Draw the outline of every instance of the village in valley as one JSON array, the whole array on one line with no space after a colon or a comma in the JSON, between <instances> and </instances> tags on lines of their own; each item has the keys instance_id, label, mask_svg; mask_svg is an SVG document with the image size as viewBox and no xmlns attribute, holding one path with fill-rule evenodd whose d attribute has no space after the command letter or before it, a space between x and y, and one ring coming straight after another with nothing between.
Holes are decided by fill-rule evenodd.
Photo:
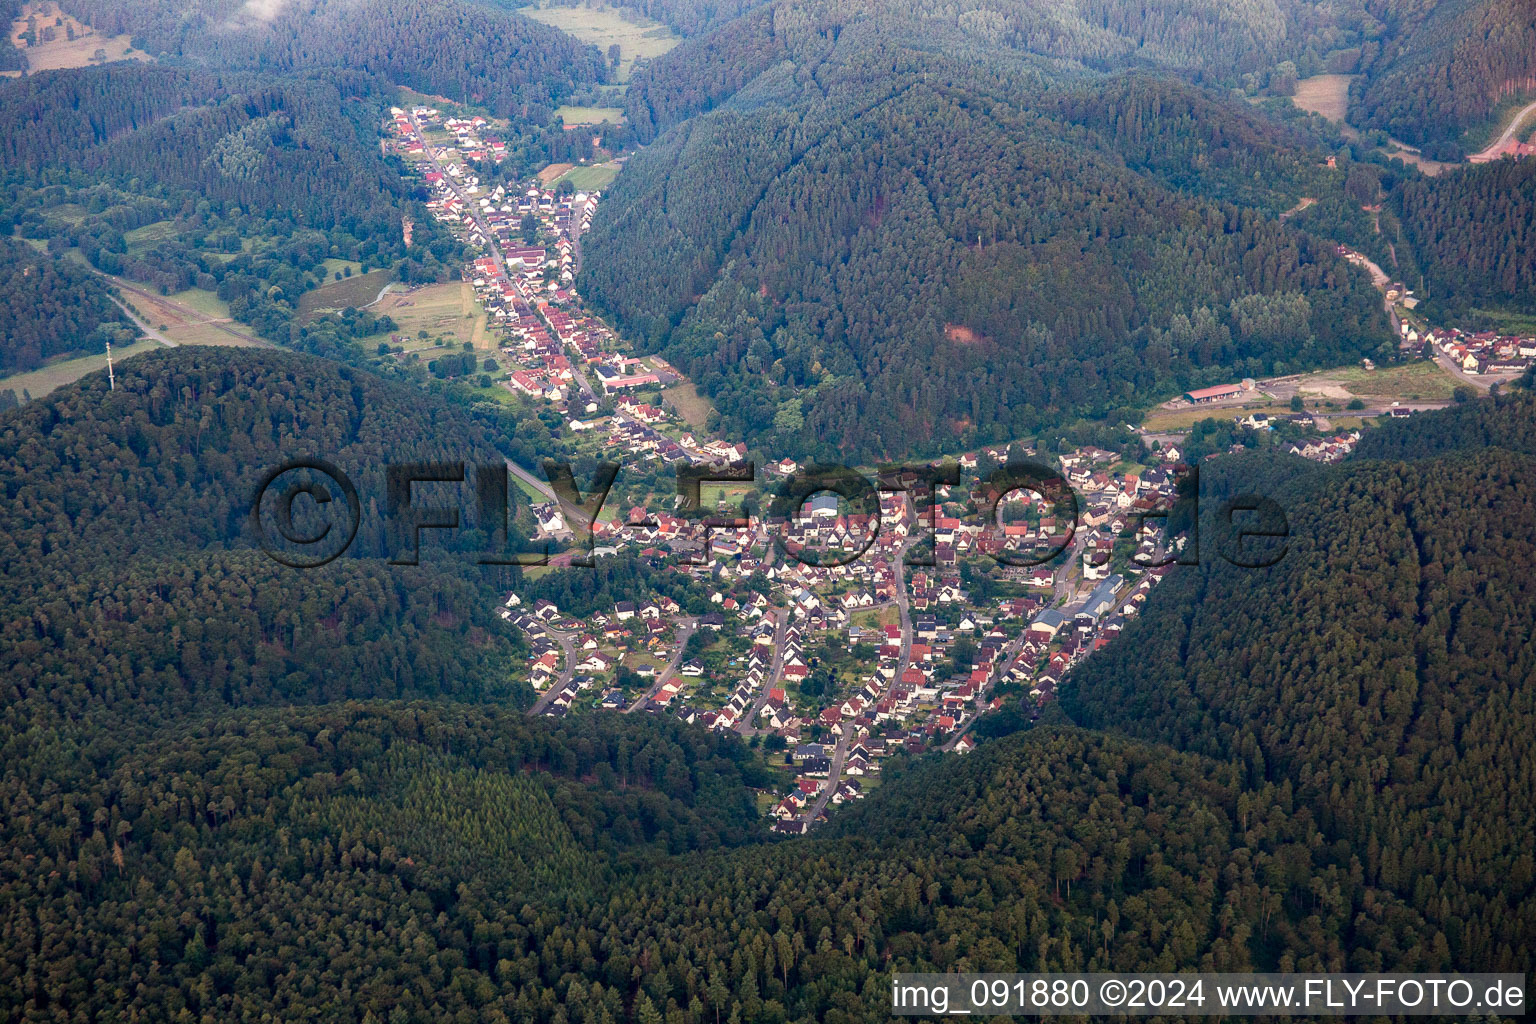
<instances>
[{"instance_id":1,"label":"village in valley","mask_svg":"<svg viewBox=\"0 0 1536 1024\"><path fill-rule=\"evenodd\" d=\"M659 713L745 737L784 773L782 789L761 799L778 832L802 832L879 784L882 762L896 754L972 750L992 721L1038 717L1071 667L1115 639L1177 562L1184 538L1166 535L1166 515L1193 460L1174 429L1145 428L1130 451L1013 443L957 455L962 485L897 480L867 509L822 490L786 519L771 516L764 495L802 468L790 459L759 460L753 482L725 480L753 454L743 442L708 436L707 417L671 399L680 393L697 398L683 374L656 355L637 355L614 329L585 307L573 284L581 268L581 242L603 194L571 177L517 183L484 172L506 156L490 121L421 105L393 109L383 145L404 158L430 191L429 210L477 250L463 272L494 331L497 386L558 416L562 434L593 455L622 463L620 482L594 520L525 468L511 467L532 501L538 538L566 548L555 565L588 548L598 560L624 554L676 584L604 608L563 608L549 599L510 596L499 614L529 639L536 714ZM1247 433L1287 430L1287 451L1320 462L1338 461L1353 448L1368 415L1394 416L1447 401L1360 407L1348 429L1332 409L1304 408L1307 381L1290 378L1198 389L1168 403L1160 413L1188 428L1191 414L1223 417ZM1525 368L1536 355L1536 339L1508 341L1434 330L1411 318L1403 295L1390 297L1405 349L1428 346L1471 375ZM989 474L1020 458L1051 466L1071 485L1075 518L1052 496L986 487ZM701 488L699 508L682 509L674 497L677 466L720 467Z\"/></svg>"}]
</instances>

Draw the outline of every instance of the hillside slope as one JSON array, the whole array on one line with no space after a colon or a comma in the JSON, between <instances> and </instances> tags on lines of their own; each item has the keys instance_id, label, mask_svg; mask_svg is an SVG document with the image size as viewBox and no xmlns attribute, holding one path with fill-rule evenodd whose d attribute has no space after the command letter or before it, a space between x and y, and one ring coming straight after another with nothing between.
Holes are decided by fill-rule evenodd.
<instances>
[{"instance_id":1,"label":"hillside slope","mask_svg":"<svg viewBox=\"0 0 1536 1024\"><path fill-rule=\"evenodd\" d=\"M578 84L604 81L607 67L597 48L511 11L463 0L321 0L249 2L245 0L196 0L174 3L157 0L60 0L61 7L105 34L132 34L138 48L217 69L287 73L326 69L350 69L381 76L429 95L445 95L457 101L483 103L504 116L527 114L533 104L549 111Z\"/></svg>"},{"instance_id":2,"label":"hillside slope","mask_svg":"<svg viewBox=\"0 0 1536 1024\"><path fill-rule=\"evenodd\" d=\"M1412 462L1360 459L1335 469L1306 472L1274 491L1291 519L1288 552L1271 570L1243 570L1219 561L1174 576L1120 641L1073 672L1063 689L1064 705L1077 721L1241 763L1251 785L1287 784L1299 806L1311 807L1327 839L1353 852L1366 883L1398 894L1431 923L1454 960L1471 963L1521 963L1536 946L1536 874L1530 817L1521 810L1536 799L1536 764L1528 740L1536 726L1536 589L1531 582L1536 532L1535 465L1527 440L1536 426L1536 398L1523 394L1414 420L1413 427L1367 445L1363 454L1423 458ZM1495 446L1504 438L1520 438L1519 451Z\"/></svg>"},{"instance_id":3,"label":"hillside slope","mask_svg":"<svg viewBox=\"0 0 1536 1024\"><path fill-rule=\"evenodd\" d=\"M1367 47L1360 70L1366 74L1355 86L1351 121L1363 128L1379 128L1410 143L1424 146L1426 154L1436 159L1457 160L1463 159L1462 136L1468 129L1484 126L1504 100L1521 95L1536 95L1536 19L1527 0L1368 0L1367 8L1389 28L1383 40Z\"/></svg>"},{"instance_id":4,"label":"hillside slope","mask_svg":"<svg viewBox=\"0 0 1536 1024\"><path fill-rule=\"evenodd\" d=\"M768 451L839 458L897 456L1010 438L1081 416L1120 419L1137 404L1196 385L1389 354L1387 325L1370 284L1323 244L1275 219L1303 191L1332 187L1313 142L1188 86L1131 77L1054 89L1026 66L987 68L843 37L824 61L768 71L724 106L673 128L632 160L603 205L585 248L584 293L698 380L722 414L722 429Z\"/></svg>"}]
</instances>

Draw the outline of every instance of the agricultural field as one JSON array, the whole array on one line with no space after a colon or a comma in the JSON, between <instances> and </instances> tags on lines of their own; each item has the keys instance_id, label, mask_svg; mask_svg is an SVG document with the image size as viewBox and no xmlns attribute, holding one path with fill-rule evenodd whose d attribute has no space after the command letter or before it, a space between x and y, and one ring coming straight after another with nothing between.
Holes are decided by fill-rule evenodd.
<instances>
[{"instance_id":1,"label":"agricultural field","mask_svg":"<svg viewBox=\"0 0 1536 1024\"><path fill-rule=\"evenodd\" d=\"M476 349L492 350L496 348L494 335L488 327L486 314L475 299L472 286L465 282L449 282L389 293L369 310L377 314L390 316L398 326L397 332L405 339L405 351L435 349L435 339L444 338L451 344L473 343ZM429 335L425 340L419 337L423 330Z\"/></svg>"},{"instance_id":2,"label":"agricultural field","mask_svg":"<svg viewBox=\"0 0 1536 1024\"><path fill-rule=\"evenodd\" d=\"M540 170L537 176L542 184L546 186L553 184L559 178L573 169L576 165L569 163L553 163Z\"/></svg>"},{"instance_id":3,"label":"agricultural field","mask_svg":"<svg viewBox=\"0 0 1536 1024\"><path fill-rule=\"evenodd\" d=\"M612 44L621 47L617 81L626 82L637 60L653 58L665 53L678 44L680 38L665 25L629 11L624 11L601 4L591 4L585 6L530 6L521 9L520 13L563 30L581 40L596 45L606 56Z\"/></svg>"},{"instance_id":4,"label":"agricultural field","mask_svg":"<svg viewBox=\"0 0 1536 1024\"><path fill-rule=\"evenodd\" d=\"M9 42L24 54L28 72L84 67L128 59L146 61L151 59L144 53L134 50L127 35L107 37L98 34L91 28L59 10L56 3L44 1L25 4L9 30ZM26 38L30 30L33 34L31 46Z\"/></svg>"},{"instance_id":5,"label":"agricultural field","mask_svg":"<svg viewBox=\"0 0 1536 1024\"><path fill-rule=\"evenodd\" d=\"M255 337L247 326L230 320L226 306L214 293L197 289L190 289L172 296L160 296L149 291L139 284L121 278L108 276L109 280L120 289L122 298L147 326L158 331L169 340L178 344L225 346L264 345L269 343Z\"/></svg>"},{"instance_id":6,"label":"agricultural field","mask_svg":"<svg viewBox=\"0 0 1536 1024\"><path fill-rule=\"evenodd\" d=\"M678 384L663 391L662 400L665 406L672 409L691 427L696 430L706 429L708 418L713 409L712 404L708 398L699 394L694 384L690 381Z\"/></svg>"},{"instance_id":7,"label":"agricultural field","mask_svg":"<svg viewBox=\"0 0 1536 1024\"><path fill-rule=\"evenodd\" d=\"M618 124L623 122L624 114L622 108L612 107L578 106L565 105L555 109L555 114L567 125L599 124L603 123Z\"/></svg>"},{"instance_id":8,"label":"agricultural field","mask_svg":"<svg viewBox=\"0 0 1536 1024\"><path fill-rule=\"evenodd\" d=\"M324 311L339 311L348 307L362 308L375 302L384 288L394 280L394 272L390 270L378 270L365 274L358 274L340 281L333 280L319 288L306 292L300 299L299 312L308 319Z\"/></svg>"},{"instance_id":9,"label":"agricultural field","mask_svg":"<svg viewBox=\"0 0 1536 1024\"><path fill-rule=\"evenodd\" d=\"M192 288L181 292L170 294L167 299L201 313L210 318L223 319L230 318L228 303L221 299L214 292L196 288Z\"/></svg>"}]
</instances>

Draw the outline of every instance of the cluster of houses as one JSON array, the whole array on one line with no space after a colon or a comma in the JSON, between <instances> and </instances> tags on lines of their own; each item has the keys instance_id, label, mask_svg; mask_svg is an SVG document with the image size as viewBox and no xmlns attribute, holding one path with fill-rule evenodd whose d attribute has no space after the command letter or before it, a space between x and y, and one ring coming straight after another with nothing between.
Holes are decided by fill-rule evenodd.
<instances>
[{"instance_id":1,"label":"cluster of houses","mask_svg":"<svg viewBox=\"0 0 1536 1024\"><path fill-rule=\"evenodd\" d=\"M650 664L667 662L680 610L658 597L637 607L622 601L611 615L594 615L568 637L575 661L561 678L559 644L548 639L559 610L541 604L512 616L531 638L535 688L561 685L546 713L563 715L589 689L593 707L621 709L643 699L640 711L667 714L711 728L777 736L807 755L821 742L847 747L841 771L832 776L833 757L799 757L789 791L780 795L771 812L780 831L802 831L815 821L815 810L860 797L859 776L876 772L884 755L940 748L963 753L975 746L968 725L1004 701L992 691L1002 681L1037 704L1051 699L1070 666L1115 638L1169 569L1113 564L1107 552L1102 564L1082 564L1086 597L1061 599L1053 592L1062 566L1008 570L1005 577L1019 593L977 604L956 565L985 549L976 515L963 515L975 494L941 487L933 548L946 554L933 565L902 570L901 550L920 525L900 493L882 493L879 532L864 556L845 565L819 566L766 557L772 543L764 523L752 517L744 529L719 531L712 544L714 558L678 560L691 543L692 520L635 507L623 521L601 526L605 546L634 545L641 555L709 585L719 611L699 628L740 630L747 654L731 662L724 696L705 700L697 682L705 668L695 661L684 661L670 678L654 681ZM1169 461L1131 474L1110 471L1115 453L1088 448L1060 457L1062 472L1087 494L1086 508L1098 525L1081 523L1078 529L1117 534L1139 510L1171 502L1178 467ZM804 703L797 697L825 644L870 644L876 657L851 689ZM843 529L857 536L868 526L830 504L810 503L790 535L810 543ZM611 681L628 650L651 655L640 664L645 693L625 692ZM894 607L905 585L910 609L909 634L897 623L873 626L859 613ZM1055 539L1061 531L1046 515L1029 522L1030 537ZM622 411L627 421L639 424L647 413L636 401ZM769 596L744 586L749 575L768 580ZM1142 554L1158 550L1157 530L1149 524ZM960 639L971 640L963 666L952 660Z\"/></svg>"},{"instance_id":2,"label":"cluster of houses","mask_svg":"<svg viewBox=\"0 0 1536 1024\"><path fill-rule=\"evenodd\" d=\"M1019 491L1003 502L1001 523L984 521L989 497L970 487L937 487L933 520L920 522L904 493L880 491L878 512L854 509L823 492L783 524L743 515L744 525L705 529L673 508L634 508L617 520L593 524L594 546L599 556L627 548L643 560L685 574L708 591L715 612L689 615L660 594L573 622L546 600L525 609L514 595L501 612L530 639L529 675L546 714L562 715L579 706L667 714L710 728L779 737L793 752L793 780L772 808L777 829L799 832L812 825L820 809L862 796L861 777L876 774L884 757L938 748L963 753L976 745L969 726L1016 694L1039 709L1074 663L1115 638L1170 568L1149 568L1164 546L1156 518L1147 521L1134 545L1115 543L1141 516L1172 504L1181 452L1165 448L1148 468L1116 472L1119 454L1089 446L1059 456L1060 470L1080 497L1078 522L1068 525L1042 500ZM677 380L663 362L635 359L569 287L579 235L589 224L598 196L559 197L540 187L482 190L471 171L451 163L432 185L435 212L486 252L465 273L505 339L504 351L519 367L506 384L514 390L555 404L573 432L594 431L604 449L627 460L736 464L749 456L745 444L695 436L639 395ZM967 581L965 565L992 564L985 556L1067 546L1076 545L1071 560L999 569L984 600ZM810 677L829 652L867 643L875 656L830 692ZM682 626L715 634L732 656L683 660ZM959 456L963 471L1038 453L998 446ZM541 534L569 532L556 504L535 506ZM790 552L863 552L845 564L810 564L775 548ZM762 467L769 478L796 473L795 460L785 458ZM539 220L541 245L526 241L522 227L529 214ZM599 421L595 389L612 399L613 413ZM620 686L621 666L636 674L644 686ZM397 134L416 140L407 118L396 118ZM1215 401L1226 395L1190 393L1190 401Z\"/></svg>"},{"instance_id":3,"label":"cluster of houses","mask_svg":"<svg viewBox=\"0 0 1536 1024\"><path fill-rule=\"evenodd\" d=\"M456 140L455 150L465 159L483 163L500 163L506 158L507 148L504 141L486 133L492 124L482 116L464 117L445 116L435 108L416 106L411 111L425 131L440 130L451 134ZM420 156L425 154L425 141L416 134L404 108L394 107L391 111L391 130L397 147L406 154Z\"/></svg>"},{"instance_id":4,"label":"cluster of houses","mask_svg":"<svg viewBox=\"0 0 1536 1024\"><path fill-rule=\"evenodd\" d=\"M1286 450L1291 454L1323 463L1335 463L1341 461L1352 452L1360 439L1362 433L1358 430L1353 430L1327 437L1322 437L1291 443ZM1392 410L1395 415L1399 410Z\"/></svg>"},{"instance_id":5,"label":"cluster of houses","mask_svg":"<svg viewBox=\"0 0 1536 1024\"><path fill-rule=\"evenodd\" d=\"M1400 326L1403 347L1422 354L1427 349L1442 354L1468 374L1517 374L1526 371L1536 360L1536 336L1507 335L1492 331L1469 333L1456 328L1424 328L1404 320Z\"/></svg>"}]
</instances>

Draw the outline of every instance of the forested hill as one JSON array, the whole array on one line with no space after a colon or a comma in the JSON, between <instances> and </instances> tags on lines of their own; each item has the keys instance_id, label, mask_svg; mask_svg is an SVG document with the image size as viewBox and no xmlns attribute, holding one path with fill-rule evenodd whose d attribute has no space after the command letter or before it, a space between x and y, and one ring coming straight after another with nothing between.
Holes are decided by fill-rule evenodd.
<instances>
[{"instance_id":1,"label":"forested hill","mask_svg":"<svg viewBox=\"0 0 1536 1024\"><path fill-rule=\"evenodd\" d=\"M187 59L210 68L290 72L341 68L385 76L395 83L462 102L482 103L504 116L526 116L539 125L577 84L604 81L607 66L597 48L511 11L467 0L319 0L260 2L241 0L195 0L173 4L162 0L61 0L60 7L103 32L132 35L136 46L149 52Z\"/></svg>"},{"instance_id":2,"label":"forested hill","mask_svg":"<svg viewBox=\"0 0 1536 1024\"><path fill-rule=\"evenodd\" d=\"M386 97L375 80L355 73L281 79L266 76L122 64L102 68L43 73L0 85L0 157L7 168L35 179L61 180L111 196L102 185L121 183L127 192L153 192L162 204L101 210L106 225L119 231L143 225L137 220L175 214L183 204L202 204L201 221L231 209L267 220L290 220L315 229L348 229L360 237L398 233L401 210L411 202L410 187L378 155L375 123Z\"/></svg>"},{"instance_id":3,"label":"forested hill","mask_svg":"<svg viewBox=\"0 0 1536 1024\"><path fill-rule=\"evenodd\" d=\"M768 0L622 0L618 5L664 23L683 36L696 36L764 4Z\"/></svg>"},{"instance_id":4,"label":"forested hill","mask_svg":"<svg viewBox=\"0 0 1536 1024\"><path fill-rule=\"evenodd\" d=\"M288 459L319 456L353 477L362 500L377 504L364 517L351 553L375 558L393 554L378 512L384 505L386 464L451 460L495 464L502 458L495 438L461 410L423 397L417 388L323 360L275 350L191 347L152 352L118 367L115 390L109 390L105 373L92 374L0 419L0 485L7 499L0 511L0 575L14 580L56 564L78 567L107 555L120 564L141 555L159 557L209 549L247 549L256 546L246 522L252 495L264 473Z\"/></svg>"},{"instance_id":5,"label":"forested hill","mask_svg":"<svg viewBox=\"0 0 1536 1024\"><path fill-rule=\"evenodd\" d=\"M16 767L5 823L33 825L4 847L3 1003L21 1019L87 1020L104 1015L290 1017L345 1001L360 1019L564 1022L574 1020L859 1022L887 1017L891 971L1370 969L1438 969L1447 963L1419 916L1393 895L1370 887L1283 784L1250 793L1232 765L1078 730L1046 729L895 774L828 837L671 857L636 875L600 871L591 851L689 850L739 842L740 745L663 722L595 715L555 730L516 716L467 709L353 706L241 716L136 752L90 778L62 775L70 802L31 798L33 760Z\"/></svg>"},{"instance_id":6,"label":"forested hill","mask_svg":"<svg viewBox=\"0 0 1536 1024\"><path fill-rule=\"evenodd\" d=\"M1053 87L1030 65L977 64L844 35L823 58L804 68L786 63L762 74L724 105L668 131L631 161L602 207L585 247L584 293L700 382L721 413L723 429L772 450L839 458L898 455L1016 437L1081 416L1121 418L1138 403L1200 384L1391 355L1388 325L1367 279L1338 258L1330 246L1275 219L1301 195L1339 188L1344 172L1323 169L1325 153L1302 135L1267 124L1244 107L1187 85L1136 77Z\"/></svg>"},{"instance_id":7,"label":"forested hill","mask_svg":"<svg viewBox=\"0 0 1536 1024\"><path fill-rule=\"evenodd\" d=\"M1359 68L1365 75L1355 83L1351 120L1363 128L1381 128L1411 144L1423 145L1432 157L1450 160L1462 159L1461 136L1469 128L1485 126L1502 102L1516 96L1536 96L1536 20L1528 0L1366 0L1371 15L1390 27L1386 39L1365 46Z\"/></svg>"},{"instance_id":8,"label":"forested hill","mask_svg":"<svg viewBox=\"0 0 1536 1024\"><path fill-rule=\"evenodd\" d=\"M530 691L512 670L518 641L494 615L501 576L474 564L474 551L446 553L429 538L419 568L387 565L403 549L383 529L385 463L462 460L500 465L494 440L464 414L423 398L419 391L311 357L276 351L193 347L155 352L120 364L114 391L99 372L0 417L0 534L5 538L0 584L4 721L18 737L47 721L96 722L111 732L213 708L382 696L461 696L523 703ZM257 485L268 470L298 456L328 459L356 481L363 516L346 556L321 569L282 568L258 551L248 516ZM301 501L291 534L312 533ZM466 527L479 522L467 508Z\"/></svg>"},{"instance_id":9,"label":"forested hill","mask_svg":"<svg viewBox=\"0 0 1536 1024\"><path fill-rule=\"evenodd\" d=\"M1390 422L1382 430L1366 432L1354 455L1358 459L1392 459L1407 460L1476 453L1491 447L1536 458L1536 398L1528 389L1518 388L1483 401L1461 404L1437 413L1429 420L1418 418ZM1432 429L1424 429L1426 423L1432 423Z\"/></svg>"},{"instance_id":10,"label":"forested hill","mask_svg":"<svg viewBox=\"0 0 1536 1024\"><path fill-rule=\"evenodd\" d=\"M1479 309L1512 309L1528 313L1536 312L1536 160L1522 159L1467 166L1435 177L1410 177L1394 192L1393 201L1402 219L1403 237L1411 247L1423 272L1424 295L1437 309L1459 318Z\"/></svg>"},{"instance_id":11,"label":"forested hill","mask_svg":"<svg viewBox=\"0 0 1536 1024\"><path fill-rule=\"evenodd\" d=\"M84 267L40 253L20 241L0 238L0 372L9 373L32 369L54 356L102 351L107 341L129 342L141 334L113 302L103 281Z\"/></svg>"},{"instance_id":12,"label":"forested hill","mask_svg":"<svg viewBox=\"0 0 1536 1024\"><path fill-rule=\"evenodd\" d=\"M1213 556L1200 569L1175 573L1118 641L1073 671L1063 688L1064 706L1077 721L1240 763L1250 786L1283 785L1315 815L1325 841L1349 850L1363 883L1398 894L1432 929L1423 938L1453 962L1521 964L1536 946L1536 863L1528 808L1536 798L1536 758L1527 739L1536 727L1536 465L1528 440L1536 430L1536 399L1523 395L1422 417L1363 446L1361 454L1416 461L1357 460L1328 470L1310 470L1272 491L1289 515L1291 535L1284 559L1268 571L1236 568Z\"/></svg>"},{"instance_id":13,"label":"forested hill","mask_svg":"<svg viewBox=\"0 0 1536 1024\"><path fill-rule=\"evenodd\" d=\"M893 4L872 0L780 0L762 6L704 36L687 41L637 74L628 94L629 115L643 138L722 102L752 79L784 59L806 68L835 43L879 39L893 46L946 51L970 65L1022 57L1040 58L1059 69L1096 70L1156 66L1174 69L1227 86L1244 85L1244 74L1266 79L1282 62L1300 60L1312 70L1321 70L1322 54L1365 42L1367 22L1358 4L1326 4L1303 0L1257 3L1246 0L1109 0L1089 6L1058 0L971 0ZM1281 73L1294 81L1298 68L1293 62Z\"/></svg>"},{"instance_id":14,"label":"forested hill","mask_svg":"<svg viewBox=\"0 0 1536 1024\"><path fill-rule=\"evenodd\" d=\"M872 34L901 45L946 49L976 62L1027 54L1081 69L1104 70L1129 67L1173 69L1213 85L1288 95L1298 79L1327 72L1356 74L1350 118L1358 127L1382 129L1445 160L1461 160L1463 132L1486 126L1503 101L1536 94L1536 24L1526 0L1347 0L1343 2L1212 0L1150 3L1116 0L1087 5L1049 0L965 0L959 3L916 2L896 5L870 0L775 0L687 41L637 74L628 94L629 114L643 138L722 102L750 80L783 59L806 65L808 56L845 35ZM649 0L661 18L680 6L672 0Z\"/></svg>"}]
</instances>

